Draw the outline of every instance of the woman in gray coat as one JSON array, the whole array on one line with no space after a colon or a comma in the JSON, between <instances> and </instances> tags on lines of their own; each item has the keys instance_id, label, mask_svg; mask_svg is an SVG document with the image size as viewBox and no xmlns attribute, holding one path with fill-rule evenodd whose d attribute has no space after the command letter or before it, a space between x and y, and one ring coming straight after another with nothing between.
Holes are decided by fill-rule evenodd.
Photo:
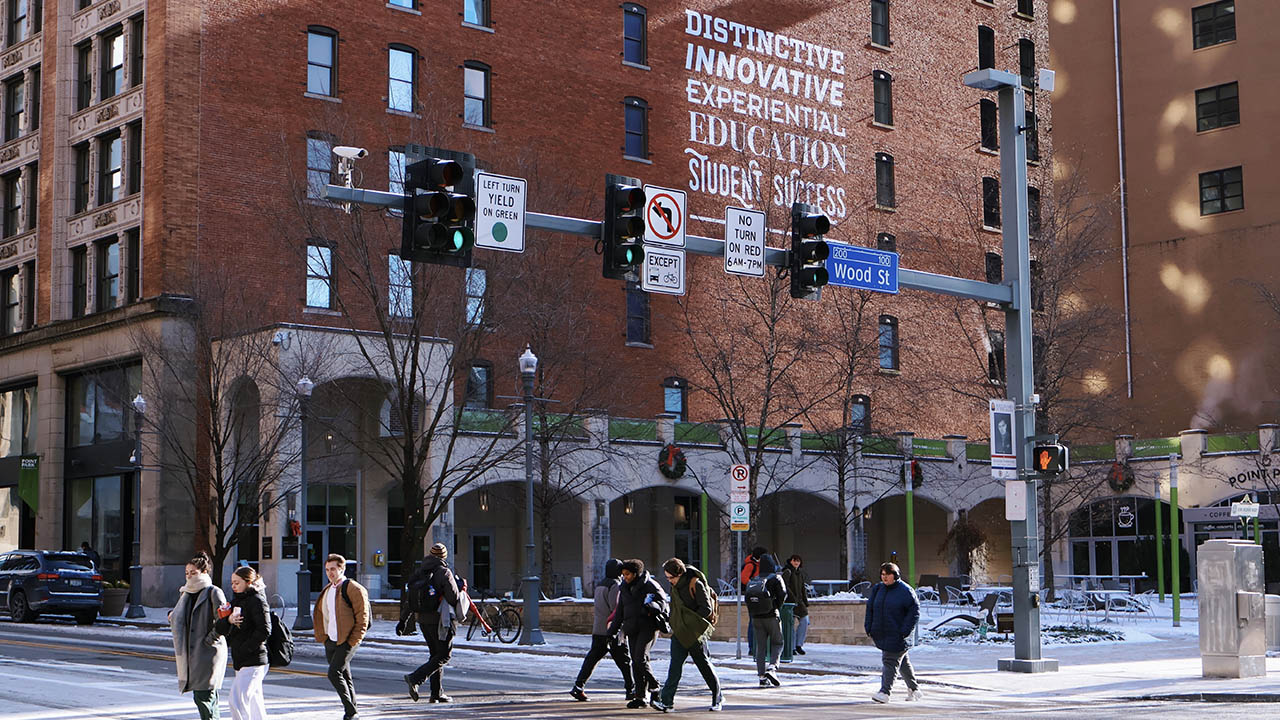
<instances>
[{"instance_id":1,"label":"woman in gray coat","mask_svg":"<svg viewBox=\"0 0 1280 720\"><path fill-rule=\"evenodd\" d=\"M173 637L180 692L192 692L201 720L218 720L220 716L218 695L226 672L227 660L227 643L214 629L218 608L226 602L224 593L212 581L210 576L211 562L207 554L201 551L186 564L186 583L181 590L179 600L169 616Z\"/></svg>"}]
</instances>

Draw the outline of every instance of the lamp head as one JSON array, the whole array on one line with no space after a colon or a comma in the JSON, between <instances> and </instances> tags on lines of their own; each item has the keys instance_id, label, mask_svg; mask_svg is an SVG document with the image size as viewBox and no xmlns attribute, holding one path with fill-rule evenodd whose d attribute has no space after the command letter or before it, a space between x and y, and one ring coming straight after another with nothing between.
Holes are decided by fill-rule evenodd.
<instances>
[{"instance_id":1,"label":"lamp head","mask_svg":"<svg viewBox=\"0 0 1280 720\"><path fill-rule=\"evenodd\" d=\"M538 361L538 357L531 351L531 346L527 345L525 350L518 360L519 368L522 375L532 375L536 372Z\"/></svg>"},{"instance_id":2,"label":"lamp head","mask_svg":"<svg viewBox=\"0 0 1280 720\"><path fill-rule=\"evenodd\" d=\"M316 384L305 375L297 382L296 389L299 397L305 399L309 399Z\"/></svg>"},{"instance_id":3,"label":"lamp head","mask_svg":"<svg viewBox=\"0 0 1280 720\"><path fill-rule=\"evenodd\" d=\"M136 412L141 415L146 413L147 403L144 397L139 392L132 401L132 405Z\"/></svg>"}]
</instances>

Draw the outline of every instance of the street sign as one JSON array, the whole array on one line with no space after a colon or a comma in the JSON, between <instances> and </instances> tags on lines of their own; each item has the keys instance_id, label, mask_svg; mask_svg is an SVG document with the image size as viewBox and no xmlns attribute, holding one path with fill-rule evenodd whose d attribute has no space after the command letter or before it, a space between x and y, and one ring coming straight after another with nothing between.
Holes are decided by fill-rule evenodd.
<instances>
[{"instance_id":1,"label":"street sign","mask_svg":"<svg viewBox=\"0 0 1280 720\"><path fill-rule=\"evenodd\" d=\"M685 247L686 209L686 193L681 190L645 185L646 205L644 211L645 232L644 245L657 244L681 248Z\"/></svg>"},{"instance_id":2,"label":"street sign","mask_svg":"<svg viewBox=\"0 0 1280 720\"><path fill-rule=\"evenodd\" d=\"M734 502L730 504L730 527L731 531L736 531L745 532L750 530L749 513L749 503L743 502Z\"/></svg>"},{"instance_id":3,"label":"street sign","mask_svg":"<svg viewBox=\"0 0 1280 720\"><path fill-rule=\"evenodd\" d=\"M730 501L735 503L740 502L749 502L750 498L749 466L744 464L736 464L731 467L730 474L731 485L730 486Z\"/></svg>"},{"instance_id":4,"label":"street sign","mask_svg":"<svg viewBox=\"0 0 1280 720\"><path fill-rule=\"evenodd\" d=\"M685 295L685 251L668 249L654 246L646 246L641 270L642 288L645 292L652 292L676 295Z\"/></svg>"},{"instance_id":5,"label":"street sign","mask_svg":"<svg viewBox=\"0 0 1280 720\"><path fill-rule=\"evenodd\" d=\"M1005 513L1007 521L1027 521L1027 483L1014 479L1005 481Z\"/></svg>"},{"instance_id":6,"label":"street sign","mask_svg":"<svg viewBox=\"0 0 1280 720\"><path fill-rule=\"evenodd\" d=\"M526 180L522 179L478 172L475 179L477 209L475 247L512 252L523 252L525 232Z\"/></svg>"},{"instance_id":7,"label":"street sign","mask_svg":"<svg viewBox=\"0 0 1280 720\"><path fill-rule=\"evenodd\" d=\"M756 277L763 277L765 265L764 259L765 245L765 213L730 206L726 208L725 223L725 235L724 268L726 273Z\"/></svg>"},{"instance_id":8,"label":"street sign","mask_svg":"<svg viewBox=\"0 0 1280 720\"><path fill-rule=\"evenodd\" d=\"M876 250L827 241L830 253L826 262L830 285L894 294L899 293L898 272L899 259L897 253Z\"/></svg>"},{"instance_id":9,"label":"street sign","mask_svg":"<svg viewBox=\"0 0 1280 720\"><path fill-rule=\"evenodd\" d=\"M1013 401L1002 399L989 399L990 445L991 471L994 479L1012 480L1017 478L1016 471L1016 457L1013 441L1013 416L1015 405Z\"/></svg>"},{"instance_id":10,"label":"street sign","mask_svg":"<svg viewBox=\"0 0 1280 720\"><path fill-rule=\"evenodd\" d=\"M1241 502L1232 502L1230 512L1231 517L1248 518L1257 518L1259 515L1260 504L1246 500Z\"/></svg>"}]
</instances>

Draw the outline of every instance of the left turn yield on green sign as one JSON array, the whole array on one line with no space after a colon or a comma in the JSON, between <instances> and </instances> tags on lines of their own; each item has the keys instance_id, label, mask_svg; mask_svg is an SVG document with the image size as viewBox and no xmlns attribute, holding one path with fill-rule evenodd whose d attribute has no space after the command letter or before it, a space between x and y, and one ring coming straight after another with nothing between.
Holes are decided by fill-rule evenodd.
<instances>
[{"instance_id":1,"label":"left turn yield on green sign","mask_svg":"<svg viewBox=\"0 0 1280 720\"><path fill-rule=\"evenodd\" d=\"M523 252L525 244L526 179L477 172L476 177L476 247L511 252Z\"/></svg>"}]
</instances>

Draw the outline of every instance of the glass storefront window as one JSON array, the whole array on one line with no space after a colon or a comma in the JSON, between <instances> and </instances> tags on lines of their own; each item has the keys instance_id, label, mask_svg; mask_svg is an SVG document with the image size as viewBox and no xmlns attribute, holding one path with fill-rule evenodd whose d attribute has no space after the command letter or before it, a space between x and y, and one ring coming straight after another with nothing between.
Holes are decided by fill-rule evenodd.
<instances>
[{"instance_id":1,"label":"glass storefront window","mask_svg":"<svg viewBox=\"0 0 1280 720\"><path fill-rule=\"evenodd\" d=\"M123 565L124 535L122 494L123 490L121 476L105 476L93 478L77 478L67 481L67 529L65 543L67 547L78 548L82 542L89 542L102 558L102 574L108 579L123 579L125 569Z\"/></svg>"},{"instance_id":2,"label":"glass storefront window","mask_svg":"<svg viewBox=\"0 0 1280 720\"><path fill-rule=\"evenodd\" d=\"M36 428L37 388L32 386L0 392L0 457L6 457L34 453L36 442Z\"/></svg>"},{"instance_id":3,"label":"glass storefront window","mask_svg":"<svg viewBox=\"0 0 1280 720\"><path fill-rule=\"evenodd\" d=\"M125 368L110 368L70 377L67 382L67 396L70 438L70 446L75 447L104 442L114 442L131 434L133 426L133 413L130 403L141 387L141 365L132 365Z\"/></svg>"}]
</instances>

